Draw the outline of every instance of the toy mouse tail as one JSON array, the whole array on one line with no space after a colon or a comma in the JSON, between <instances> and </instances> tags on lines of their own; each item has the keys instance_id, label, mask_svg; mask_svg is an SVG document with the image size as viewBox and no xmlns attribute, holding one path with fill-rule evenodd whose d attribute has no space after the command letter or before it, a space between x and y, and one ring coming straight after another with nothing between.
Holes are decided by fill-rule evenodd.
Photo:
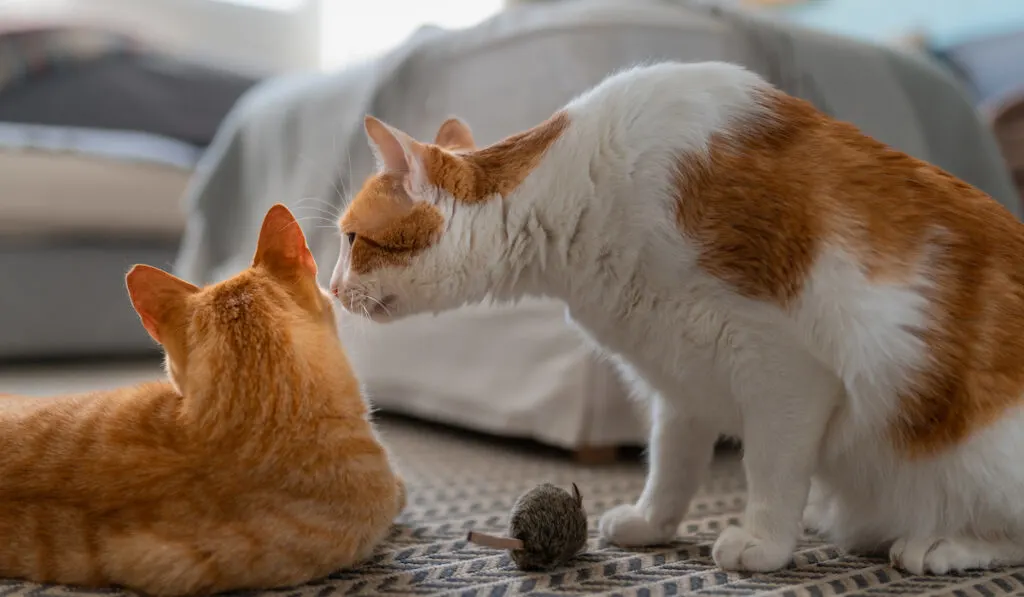
<instances>
[{"instance_id":1,"label":"toy mouse tail","mask_svg":"<svg viewBox=\"0 0 1024 597\"><path fill-rule=\"evenodd\" d=\"M486 547L497 549L518 550L523 548L523 542L518 539L504 537L500 537L472 531L467 534L467 541Z\"/></svg>"}]
</instances>

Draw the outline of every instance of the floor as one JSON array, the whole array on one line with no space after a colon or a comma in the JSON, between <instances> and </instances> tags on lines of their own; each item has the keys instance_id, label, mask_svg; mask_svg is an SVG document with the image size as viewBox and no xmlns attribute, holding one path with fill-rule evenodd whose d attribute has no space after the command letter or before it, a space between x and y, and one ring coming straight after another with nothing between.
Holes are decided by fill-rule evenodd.
<instances>
[{"instance_id":1,"label":"floor","mask_svg":"<svg viewBox=\"0 0 1024 597\"><path fill-rule=\"evenodd\" d=\"M63 362L40 364L0 365L0 393L6 393L39 396L47 396L68 393L74 393L114 388L161 378L163 374L161 363L156 359L136 359L138 360L106 362L102 361L70 362Z\"/></svg>"},{"instance_id":2,"label":"floor","mask_svg":"<svg viewBox=\"0 0 1024 597\"><path fill-rule=\"evenodd\" d=\"M810 537L801 544L792 567L773 574L729 574L716 569L710 557L710 546L721 527L736 522L745 498L740 462L736 453L721 453L708 483L698 496L675 544L659 548L627 551L602 544L596 534L597 518L609 507L632 500L641 490L645 470L639 459L589 467L573 463L565 454L533 445L503 440L385 415L379 420L382 436L394 452L410 488L410 501L386 545L364 566L303 587L272 592L295 597L327 597L337 595L447 595L473 597L527 595L617 595L642 597L683 594L824 596L829 595L948 595L967 596L1024 595L1024 569L918 579L899 573L883 561L848 557ZM470 529L499 534L504 531L507 513L518 495L540 482L579 486L590 518L590 540L587 551L563 569L544 574L524 574L515 569L506 553L467 544L464 537ZM53 365L42 367L0 368L0 391L41 395L115 386L160 376L159 362L120 364ZM11 581L0 581L0 596L33 597L119 594L115 592L89 593L54 587L42 587Z\"/></svg>"}]
</instances>

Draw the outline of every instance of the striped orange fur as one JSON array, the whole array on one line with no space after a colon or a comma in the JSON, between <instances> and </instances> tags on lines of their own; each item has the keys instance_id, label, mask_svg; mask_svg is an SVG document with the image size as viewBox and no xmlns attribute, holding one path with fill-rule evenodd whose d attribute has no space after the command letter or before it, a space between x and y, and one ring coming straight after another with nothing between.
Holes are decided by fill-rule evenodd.
<instances>
[{"instance_id":1,"label":"striped orange fur","mask_svg":"<svg viewBox=\"0 0 1024 597\"><path fill-rule=\"evenodd\" d=\"M316 266L294 217L279 204L266 215L253 265L229 280L201 289L155 268L137 265L127 276L128 291L146 329L166 350L170 380L110 391L44 399L11 397L0 403L0 576L92 587L118 585L153 595L179 595L296 585L354 565L370 555L404 505L404 487L377 438L355 378L337 336L332 303L315 281Z\"/></svg>"}]
</instances>

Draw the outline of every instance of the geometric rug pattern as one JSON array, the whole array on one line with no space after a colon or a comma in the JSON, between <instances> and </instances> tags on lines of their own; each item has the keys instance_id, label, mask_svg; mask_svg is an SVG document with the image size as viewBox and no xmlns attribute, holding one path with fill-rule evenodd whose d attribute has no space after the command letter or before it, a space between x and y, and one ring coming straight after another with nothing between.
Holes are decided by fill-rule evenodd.
<instances>
[{"instance_id":1,"label":"geometric rug pattern","mask_svg":"<svg viewBox=\"0 0 1024 597\"><path fill-rule=\"evenodd\" d=\"M744 503L743 474L737 454L720 454L708 481L696 499L675 543L654 549L624 550L599 543L595 527L601 513L612 506L633 501L642 489L644 470L640 460L590 467L578 465L563 454L531 446L468 434L404 419L382 418L378 422L383 439L389 445L409 487L409 502L387 542L371 560L356 570L344 571L305 586L262 593L284 597L327 597L389 595L440 595L478 597L601 595L646 597L687 595L824 597L831 595L899 596L916 595L992 596L1024 595L1024 568L938 577L915 577L893 570L886 561L849 556L809 537L802 543L791 567L772 574L737 574L718 571L710 556L711 543L723 526L736 521ZM498 534L504 532L509 509L521 493L544 481L565 487L578 484L591 522L588 550L564 568L548 573L519 573L506 553L469 544L464 540L469 529ZM13 581L0 581L0 597L74 597L90 595L126 595L120 591L79 591L62 587L46 587Z\"/></svg>"}]
</instances>

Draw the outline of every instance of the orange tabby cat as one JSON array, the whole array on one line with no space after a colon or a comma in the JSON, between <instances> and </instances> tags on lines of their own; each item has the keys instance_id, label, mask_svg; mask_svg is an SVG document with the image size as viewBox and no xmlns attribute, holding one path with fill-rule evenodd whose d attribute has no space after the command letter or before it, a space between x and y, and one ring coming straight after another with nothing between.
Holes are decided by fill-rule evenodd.
<instances>
[{"instance_id":1,"label":"orange tabby cat","mask_svg":"<svg viewBox=\"0 0 1024 597\"><path fill-rule=\"evenodd\" d=\"M356 380L337 337L332 304L315 280L316 266L299 227L289 210L276 204L265 217L252 267L227 281L201 289L160 270L139 264L127 276L128 292L146 330L165 348L170 381L54 399L4 398L0 408L0 575L42 582L91 586L120 585L154 595L177 595L300 584L357 563L370 555L404 505L404 488L374 432Z\"/></svg>"}]
</instances>

